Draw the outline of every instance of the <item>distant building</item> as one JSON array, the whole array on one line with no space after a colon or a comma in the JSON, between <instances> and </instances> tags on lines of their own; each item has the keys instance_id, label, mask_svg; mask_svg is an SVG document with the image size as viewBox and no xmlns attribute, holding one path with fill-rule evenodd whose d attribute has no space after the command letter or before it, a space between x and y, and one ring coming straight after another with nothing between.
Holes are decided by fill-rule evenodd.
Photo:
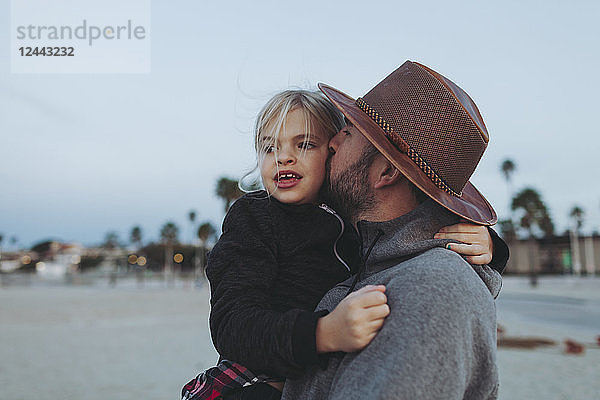
<instances>
[{"instance_id":1,"label":"distant building","mask_svg":"<svg viewBox=\"0 0 600 400\"><path fill-rule=\"evenodd\" d=\"M81 256L83 248L80 244L64 243L53 241L39 251L39 260L36 264L36 271L38 276L59 278L63 276L68 272L72 272L76 271L81 260Z\"/></svg>"},{"instance_id":2,"label":"distant building","mask_svg":"<svg viewBox=\"0 0 600 400\"><path fill-rule=\"evenodd\" d=\"M539 274L561 274L565 273L584 274L600 274L600 236L596 235L590 236L582 236L574 240L568 235L547 238L530 240L520 239L509 242L511 255L506 270L507 274L528 274L534 271ZM579 247L574 250L574 246Z\"/></svg>"},{"instance_id":3,"label":"distant building","mask_svg":"<svg viewBox=\"0 0 600 400\"><path fill-rule=\"evenodd\" d=\"M67 272L76 271L80 262L83 249L82 245L70 243L62 243L55 241L47 241L36 245L32 250L22 250L2 254L1 270L4 272L10 272L14 271L23 272L36 272L39 276L48 277L58 277L62 276Z\"/></svg>"}]
</instances>

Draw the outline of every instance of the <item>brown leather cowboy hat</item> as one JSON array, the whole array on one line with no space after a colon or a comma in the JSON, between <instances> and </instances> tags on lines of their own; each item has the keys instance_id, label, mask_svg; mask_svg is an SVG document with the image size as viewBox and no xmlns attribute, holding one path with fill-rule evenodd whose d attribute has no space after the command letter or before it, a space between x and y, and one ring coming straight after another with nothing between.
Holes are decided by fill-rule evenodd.
<instances>
[{"instance_id":1,"label":"brown leather cowboy hat","mask_svg":"<svg viewBox=\"0 0 600 400\"><path fill-rule=\"evenodd\" d=\"M447 78L427 67L415 62L407 61L372 89L362 98L354 99L333 87L320 83L319 88L346 117L395 167L428 196L450 211L472 222L483 225L494 225L497 221L497 216L491 205L469 181L487 145L489 138L485 125L477 107L468 94Z\"/></svg>"}]
</instances>

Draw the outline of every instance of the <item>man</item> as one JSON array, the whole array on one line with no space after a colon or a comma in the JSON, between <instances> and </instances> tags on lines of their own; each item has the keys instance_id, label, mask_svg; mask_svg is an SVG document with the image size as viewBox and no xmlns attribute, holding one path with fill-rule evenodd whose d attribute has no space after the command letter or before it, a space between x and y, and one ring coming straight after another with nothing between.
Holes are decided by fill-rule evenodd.
<instances>
[{"instance_id":1,"label":"man","mask_svg":"<svg viewBox=\"0 0 600 400\"><path fill-rule=\"evenodd\" d=\"M355 223L362 241L363 268L356 277L337 286L326 294L316 309L331 311L351 291L369 285L384 284L390 313L378 335L362 352L330 355L326 368L312 368L300 379L286 381L282 399L497 399L498 379L496 360L496 320L494 300L502 283L499 274L488 267L471 266L460 256L444 248L448 241L430 238L442 227L464 219L488 226L496 222L495 212L486 200L468 181L487 146L488 134L478 109L469 96L451 81L423 65L407 61L363 97L356 100L327 85L318 86L346 116L348 125L329 142L332 152L329 174L329 194L334 207Z\"/></svg>"}]
</instances>

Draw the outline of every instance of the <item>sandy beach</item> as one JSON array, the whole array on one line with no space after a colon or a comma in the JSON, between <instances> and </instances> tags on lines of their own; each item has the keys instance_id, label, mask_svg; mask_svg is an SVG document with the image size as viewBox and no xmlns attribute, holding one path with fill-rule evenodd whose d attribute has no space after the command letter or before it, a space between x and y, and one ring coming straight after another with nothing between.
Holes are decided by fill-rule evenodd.
<instances>
[{"instance_id":1,"label":"sandy beach","mask_svg":"<svg viewBox=\"0 0 600 400\"><path fill-rule=\"evenodd\" d=\"M508 277L504 279L503 289L497 301L498 323L505 328L507 337L539 337L551 339L557 342L557 346L527 350L520 350L500 348L498 354L501 384L500 399L533 399L584 400L600 399L600 348L587 346L582 355L565 354L563 341L568 338L584 343L593 343L600 334L600 278L550 277L540 279L538 286L532 289L529 285L527 278Z\"/></svg>"},{"instance_id":2,"label":"sandy beach","mask_svg":"<svg viewBox=\"0 0 600 400\"><path fill-rule=\"evenodd\" d=\"M103 283L90 286L22 287L0 287L0 400L30 399L40 397L51 399L177 399L181 386L199 371L213 364L217 357L210 340L207 321L209 308L207 288L154 285L139 290L133 282L120 282L114 289ZM500 399L552 399L587 400L600 398L600 349L588 347L582 355L564 355L562 341L567 337L583 342L593 342L600 333L600 280L596 278L544 278L536 289L530 289L526 279L508 277L497 302L498 320L509 336L535 336L556 340L559 346L530 350L499 349L499 362L501 381Z\"/></svg>"},{"instance_id":3,"label":"sandy beach","mask_svg":"<svg viewBox=\"0 0 600 400\"><path fill-rule=\"evenodd\" d=\"M213 364L217 357L213 349L208 330L208 295L206 289L158 288L135 289L118 287L113 289L104 287L6 288L0 290L0 360L0 396L2 400L33 399L42 393L45 399L60 399L178 399L180 388L200 370Z\"/></svg>"}]
</instances>

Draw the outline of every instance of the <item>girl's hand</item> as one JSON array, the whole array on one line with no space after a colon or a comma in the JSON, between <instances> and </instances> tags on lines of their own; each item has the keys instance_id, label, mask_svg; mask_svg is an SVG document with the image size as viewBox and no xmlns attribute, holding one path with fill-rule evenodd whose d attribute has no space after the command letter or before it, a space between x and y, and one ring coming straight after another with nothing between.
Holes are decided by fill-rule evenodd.
<instances>
[{"instance_id":1,"label":"girl's hand","mask_svg":"<svg viewBox=\"0 0 600 400\"><path fill-rule=\"evenodd\" d=\"M481 265L490 263L493 255L493 243L489 234L487 227L464 222L442 228L438 233L434 235L434 239L450 239L462 242L449 244L445 247L464 256L466 256L467 261L472 264L477 264Z\"/></svg>"},{"instance_id":2,"label":"girl's hand","mask_svg":"<svg viewBox=\"0 0 600 400\"><path fill-rule=\"evenodd\" d=\"M374 286L370 285L364 287L357 291L353 292L343 299L330 314L320 318L317 324L316 334L317 350L320 353L340 351L347 352L359 351L368 345L382 327L384 320L390 312L384 292L386 287L382 285Z\"/></svg>"}]
</instances>

